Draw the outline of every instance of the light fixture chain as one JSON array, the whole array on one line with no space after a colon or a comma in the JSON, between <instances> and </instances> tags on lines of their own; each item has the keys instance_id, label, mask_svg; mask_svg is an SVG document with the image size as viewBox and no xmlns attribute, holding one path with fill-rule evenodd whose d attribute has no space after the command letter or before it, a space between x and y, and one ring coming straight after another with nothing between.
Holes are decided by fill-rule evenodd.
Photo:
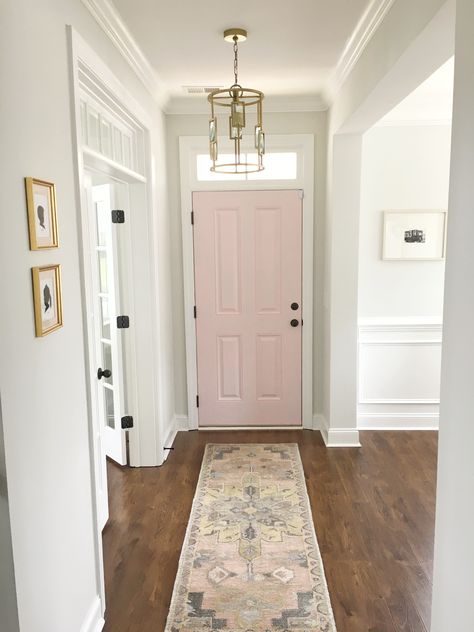
<instances>
[{"instance_id":1,"label":"light fixture chain","mask_svg":"<svg viewBox=\"0 0 474 632\"><path fill-rule=\"evenodd\" d=\"M233 41L234 39L233 51L234 49L234 70L235 84L238 84L238 37L234 35Z\"/></svg>"}]
</instances>

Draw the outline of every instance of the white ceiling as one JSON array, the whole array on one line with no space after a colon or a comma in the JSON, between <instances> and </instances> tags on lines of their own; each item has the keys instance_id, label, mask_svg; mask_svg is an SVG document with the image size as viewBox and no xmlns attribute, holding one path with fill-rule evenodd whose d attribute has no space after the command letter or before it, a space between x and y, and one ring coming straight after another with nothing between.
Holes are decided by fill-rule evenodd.
<instances>
[{"instance_id":1,"label":"white ceiling","mask_svg":"<svg viewBox=\"0 0 474 632\"><path fill-rule=\"evenodd\" d=\"M231 27L247 28L250 38L240 45L240 83L248 87L256 87L271 95L317 95L326 88L346 44L372 0L233 0L180 0L173 2L162 0L112 0L123 21L138 45L172 96L183 96L183 85L226 86L233 82L232 46L223 40L222 31Z\"/></svg>"},{"instance_id":2,"label":"white ceiling","mask_svg":"<svg viewBox=\"0 0 474 632\"><path fill-rule=\"evenodd\" d=\"M379 121L379 125L414 124L418 122L439 123L450 123L452 116L454 65L454 58L451 58L392 110Z\"/></svg>"}]
</instances>

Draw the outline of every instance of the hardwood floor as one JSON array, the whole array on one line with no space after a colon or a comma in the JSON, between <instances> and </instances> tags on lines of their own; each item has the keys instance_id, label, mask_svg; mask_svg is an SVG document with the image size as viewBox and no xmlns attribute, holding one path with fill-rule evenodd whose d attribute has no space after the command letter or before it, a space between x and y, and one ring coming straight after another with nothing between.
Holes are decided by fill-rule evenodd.
<instances>
[{"instance_id":1,"label":"hardwood floor","mask_svg":"<svg viewBox=\"0 0 474 632\"><path fill-rule=\"evenodd\" d=\"M362 449L326 449L318 432L310 431L179 432L167 462L160 468L124 469L109 462L110 520L104 532L104 547L107 607L105 632L163 632L181 549L205 444L209 442L233 443L298 442L302 457L317 535L322 554L338 632L425 632L429 631L434 527L437 436L434 432L362 432Z\"/></svg>"}]
</instances>

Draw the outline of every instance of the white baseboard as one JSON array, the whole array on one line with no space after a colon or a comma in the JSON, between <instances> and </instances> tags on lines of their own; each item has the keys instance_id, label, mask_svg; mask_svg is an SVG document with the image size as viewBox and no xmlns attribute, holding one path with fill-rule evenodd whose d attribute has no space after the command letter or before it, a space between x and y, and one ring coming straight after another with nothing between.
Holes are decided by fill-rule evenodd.
<instances>
[{"instance_id":1,"label":"white baseboard","mask_svg":"<svg viewBox=\"0 0 474 632\"><path fill-rule=\"evenodd\" d=\"M101 632L105 624L105 620L102 616L102 606L101 601L99 596L97 595L94 599L87 613L83 623L80 629L80 632Z\"/></svg>"},{"instance_id":2,"label":"white baseboard","mask_svg":"<svg viewBox=\"0 0 474 632\"><path fill-rule=\"evenodd\" d=\"M187 415L175 415L174 417L174 421L175 427L177 431L185 431L189 430L189 420Z\"/></svg>"},{"instance_id":3,"label":"white baseboard","mask_svg":"<svg viewBox=\"0 0 474 632\"><path fill-rule=\"evenodd\" d=\"M179 431L185 431L189 430L188 416L183 415L174 415L170 425L170 428L164 442L164 448L169 448L173 447L176 436ZM171 450L167 449L163 449L163 462L167 459Z\"/></svg>"},{"instance_id":4,"label":"white baseboard","mask_svg":"<svg viewBox=\"0 0 474 632\"><path fill-rule=\"evenodd\" d=\"M325 444L327 448L346 447L361 447L358 429L350 428L342 428L332 429L328 427L328 423L323 414L315 414L313 420L313 429L320 431Z\"/></svg>"},{"instance_id":5,"label":"white baseboard","mask_svg":"<svg viewBox=\"0 0 474 632\"><path fill-rule=\"evenodd\" d=\"M435 430L439 430L439 414L435 413L366 413L358 415L358 430L364 430Z\"/></svg>"},{"instance_id":6,"label":"white baseboard","mask_svg":"<svg viewBox=\"0 0 474 632\"><path fill-rule=\"evenodd\" d=\"M169 455L171 451L171 450L166 448L172 448L173 446L174 441L176 437L177 431L173 424L168 433L164 442L163 451L163 463L165 462Z\"/></svg>"},{"instance_id":7,"label":"white baseboard","mask_svg":"<svg viewBox=\"0 0 474 632\"><path fill-rule=\"evenodd\" d=\"M360 448L361 446L359 438L359 431L355 429L329 429L321 432L324 441L327 448L332 448L355 447Z\"/></svg>"},{"instance_id":8,"label":"white baseboard","mask_svg":"<svg viewBox=\"0 0 474 632\"><path fill-rule=\"evenodd\" d=\"M291 425L287 426L283 425L281 426L207 426L199 427L199 431L206 431L210 432L215 431L242 431L249 430L247 431L262 430L299 430L297 431L303 430L303 425L295 426Z\"/></svg>"},{"instance_id":9,"label":"white baseboard","mask_svg":"<svg viewBox=\"0 0 474 632\"><path fill-rule=\"evenodd\" d=\"M325 429L326 428L326 424L324 416L321 414L315 414L314 413L313 418L312 430L317 431L321 431Z\"/></svg>"}]
</instances>

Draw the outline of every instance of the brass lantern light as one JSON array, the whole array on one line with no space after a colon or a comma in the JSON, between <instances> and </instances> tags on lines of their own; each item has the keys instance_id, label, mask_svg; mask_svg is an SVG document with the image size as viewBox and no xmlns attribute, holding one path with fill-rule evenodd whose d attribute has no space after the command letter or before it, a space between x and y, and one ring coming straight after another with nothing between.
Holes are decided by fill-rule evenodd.
<instances>
[{"instance_id":1,"label":"brass lantern light","mask_svg":"<svg viewBox=\"0 0 474 632\"><path fill-rule=\"evenodd\" d=\"M234 57L234 83L230 88L222 90L215 90L209 94L208 99L211 106L211 117L209 123L210 157L212 162L211 171L220 173L233 174L242 174L263 171L263 156L265 152L265 136L262 123L262 104L264 95L261 91L242 87L238 82L238 43L246 40L248 32L243 29L234 28L224 31L224 40L233 43ZM218 114L227 114L228 118L227 126L229 139L234 143L234 155L232 163L225 159L219 162L218 135ZM256 161L250 162L246 159L242 160L241 151L241 142L244 130L252 127L252 122L254 126L253 132L256 154Z\"/></svg>"}]
</instances>

